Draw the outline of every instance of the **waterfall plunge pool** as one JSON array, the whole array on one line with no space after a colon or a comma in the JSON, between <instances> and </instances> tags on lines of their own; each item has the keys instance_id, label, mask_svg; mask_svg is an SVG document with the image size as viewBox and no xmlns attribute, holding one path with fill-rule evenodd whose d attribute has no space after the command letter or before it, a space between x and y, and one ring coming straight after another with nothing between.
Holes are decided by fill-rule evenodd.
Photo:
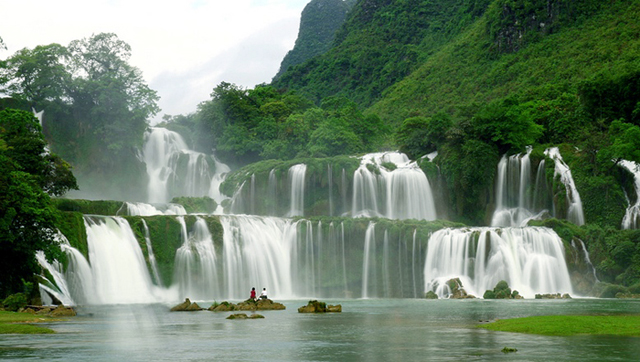
<instances>
[{"instance_id":1,"label":"waterfall plunge pool","mask_svg":"<svg viewBox=\"0 0 640 362\"><path fill-rule=\"evenodd\" d=\"M248 320L226 320L229 313L199 312L169 312L170 305L156 304L110 305L77 307L78 315L64 322L47 323L58 333L51 335L0 335L0 360L97 361L174 361L178 360L201 361L363 361L471 360L582 361L630 361L640 356L640 338L605 336L552 337L489 331L475 327L482 321L540 315L565 314L640 314L640 300L579 299L565 300L484 300L368 299L342 300L324 300L330 304L342 303L343 312L326 314L298 314L297 308L306 304L307 300L284 300L287 309L283 311L261 311L266 319ZM518 352L505 354L500 351L505 347L516 348ZM199 302L205 308L209 303Z\"/></svg>"}]
</instances>

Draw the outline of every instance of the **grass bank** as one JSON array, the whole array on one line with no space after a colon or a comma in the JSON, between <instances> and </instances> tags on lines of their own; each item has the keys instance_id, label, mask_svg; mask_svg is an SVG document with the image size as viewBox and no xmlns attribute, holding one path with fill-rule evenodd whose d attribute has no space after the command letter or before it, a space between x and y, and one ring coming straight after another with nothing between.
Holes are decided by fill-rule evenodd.
<instances>
[{"instance_id":1,"label":"grass bank","mask_svg":"<svg viewBox=\"0 0 640 362\"><path fill-rule=\"evenodd\" d=\"M640 315L589 316L579 315L556 315L552 316L536 316L521 318L498 320L494 322L480 325L478 327L492 330L499 331L534 334L553 336L596 335L640 336Z\"/></svg>"},{"instance_id":2,"label":"grass bank","mask_svg":"<svg viewBox=\"0 0 640 362\"><path fill-rule=\"evenodd\" d=\"M32 315L33 314L2 311L0 311L0 334L46 334L55 333L53 330L43 327L31 324L29 323L37 323L60 320L48 316Z\"/></svg>"}]
</instances>

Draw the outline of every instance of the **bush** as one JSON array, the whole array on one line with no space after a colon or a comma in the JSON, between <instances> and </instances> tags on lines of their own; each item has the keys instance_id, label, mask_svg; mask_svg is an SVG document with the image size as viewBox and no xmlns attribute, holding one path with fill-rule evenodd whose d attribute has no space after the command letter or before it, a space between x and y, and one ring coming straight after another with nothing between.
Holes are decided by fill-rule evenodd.
<instances>
[{"instance_id":1,"label":"bush","mask_svg":"<svg viewBox=\"0 0 640 362\"><path fill-rule=\"evenodd\" d=\"M28 304L26 295L23 293L18 293L8 296L3 302L4 308L9 311L17 311L21 308L25 307Z\"/></svg>"}]
</instances>

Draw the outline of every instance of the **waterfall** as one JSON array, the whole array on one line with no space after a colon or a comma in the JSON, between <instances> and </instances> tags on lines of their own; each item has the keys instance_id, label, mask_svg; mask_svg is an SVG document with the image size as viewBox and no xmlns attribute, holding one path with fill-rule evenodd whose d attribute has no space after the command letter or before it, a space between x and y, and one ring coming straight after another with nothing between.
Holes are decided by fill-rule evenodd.
<instances>
[{"instance_id":1,"label":"waterfall","mask_svg":"<svg viewBox=\"0 0 640 362\"><path fill-rule=\"evenodd\" d=\"M141 249L127 221L120 217L85 217L85 226L87 233L92 282L95 289L95 302L102 304L143 303L156 302L163 297L173 298L158 294L152 283Z\"/></svg>"},{"instance_id":2,"label":"waterfall","mask_svg":"<svg viewBox=\"0 0 640 362\"><path fill-rule=\"evenodd\" d=\"M554 178L559 177L566 190L566 201L568 206L567 219L577 225L582 225L585 223L581 199L574 182L570 169L563 160L558 148L557 147L553 147L545 150L545 155L550 158L555 162L555 167Z\"/></svg>"},{"instance_id":3,"label":"waterfall","mask_svg":"<svg viewBox=\"0 0 640 362\"><path fill-rule=\"evenodd\" d=\"M157 285L161 285L163 284L159 274L157 264L150 237L148 227L146 221L142 218L142 223L144 227L145 233L145 244L147 248L147 253L149 261L155 284Z\"/></svg>"},{"instance_id":4,"label":"waterfall","mask_svg":"<svg viewBox=\"0 0 640 362\"><path fill-rule=\"evenodd\" d=\"M143 159L146 165L148 178L148 201L152 203L165 203L175 196L191 196L195 197L210 196L219 203L223 199L218 190L220 184L225 174L229 172L229 168L211 156L190 150L180 135L165 128L151 128L150 132L147 133L143 150Z\"/></svg>"},{"instance_id":5,"label":"waterfall","mask_svg":"<svg viewBox=\"0 0 640 362\"><path fill-rule=\"evenodd\" d=\"M181 299L189 297L198 300L213 300L220 291L220 287L217 282L218 280L216 252L213 243L213 239L204 220L198 216L190 234L188 231L183 217L178 218L181 225L183 244L177 251L175 256L174 281L177 285L178 292Z\"/></svg>"},{"instance_id":6,"label":"waterfall","mask_svg":"<svg viewBox=\"0 0 640 362\"><path fill-rule=\"evenodd\" d=\"M187 214L185 208L181 205L169 203L170 204L158 205L155 206L150 204L138 202L127 202L125 203L127 210L127 215L132 216L142 216L165 215L183 215Z\"/></svg>"},{"instance_id":7,"label":"waterfall","mask_svg":"<svg viewBox=\"0 0 640 362\"><path fill-rule=\"evenodd\" d=\"M288 172L290 184L290 212L286 215L290 217L297 216L304 216L304 200L305 184L306 164L298 164L291 167Z\"/></svg>"},{"instance_id":8,"label":"waterfall","mask_svg":"<svg viewBox=\"0 0 640 362\"><path fill-rule=\"evenodd\" d=\"M514 155L508 157L504 154L498 165L495 194L496 196L496 208L492 217L491 226L525 226L527 221L533 216L532 207L532 203L526 191L531 188L531 168L530 155L532 148L528 146L527 153Z\"/></svg>"},{"instance_id":9,"label":"waterfall","mask_svg":"<svg viewBox=\"0 0 640 362\"><path fill-rule=\"evenodd\" d=\"M435 204L430 185L426 176L415 162L410 162L406 155L398 152L368 154L362 157L360 167L355 171L353 185L352 217L384 217L394 219L409 219L436 220ZM393 165L390 170L389 165Z\"/></svg>"},{"instance_id":10,"label":"waterfall","mask_svg":"<svg viewBox=\"0 0 640 362\"><path fill-rule=\"evenodd\" d=\"M375 257L375 223L370 222L365 235L364 254L364 258L362 272L362 298L368 298L370 293L369 293L372 283L375 288L377 286L377 282L375 278L376 274L375 272L376 268Z\"/></svg>"},{"instance_id":11,"label":"waterfall","mask_svg":"<svg viewBox=\"0 0 640 362\"><path fill-rule=\"evenodd\" d=\"M480 297L488 290L492 290L499 281L506 280L512 290L518 290L520 294L526 298L533 298L535 294L554 293L572 293L572 288L564 256L564 249L561 239L550 229L538 227L516 228L485 228L445 229L435 232L429 240L426 263L424 269L425 289L434 291L441 297L447 297L449 293L446 281L453 278L460 278L463 286L467 293Z\"/></svg>"},{"instance_id":12,"label":"waterfall","mask_svg":"<svg viewBox=\"0 0 640 362\"><path fill-rule=\"evenodd\" d=\"M224 284L222 296L228 298L247 299L251 287L261 288L265 287L269 290L270 296L281 299L295 297L292 281L291 267L292 263L292 249L296 239L295 225L288 220L271 217L258 217L240 215L236 216L220 216L224 231L223 235L222 268L224 272Z\"/></svg>"},{"instance_id":13,"label":"waterfall","mask_svg":"<svg viewBox=\"0 0 640 362\"><path fill-rule=\"evenodd\" d=\"M624 168L630 172L634 175L634 184L636 196L636 201L632 204L629 200L629 204L626 210L625 215L622 222L622 229L636 229L640 228L640 165L632 161L622 160L619 163L620 166Z\"/></svg>"}]
</instances>

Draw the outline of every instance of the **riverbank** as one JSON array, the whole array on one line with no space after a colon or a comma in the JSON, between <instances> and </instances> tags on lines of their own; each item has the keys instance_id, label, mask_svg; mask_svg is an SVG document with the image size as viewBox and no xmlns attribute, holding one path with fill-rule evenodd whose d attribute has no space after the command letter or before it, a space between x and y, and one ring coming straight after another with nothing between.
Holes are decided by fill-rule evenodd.
<instances>
[{"instance_id":1,"label":"riverbank","mask_svg":"<svg viewBox=\"0 0 640 362\"><path fill-rule=\"evenodd\" d=\"M610 335L621 336L640 337L640 315L553 315L551 316L535 316L520 318L497 320L495 322L479 325L479 327L495 331L535 334L549 336L597 335Z\"/></svg>"},{"instance_id":2,"label":"riverbank","mask_svg":"<svg viewBox=\"0 0 640 362\"><path fill-rule=\"evenodd\" d=\"M38 323L59 321L62 319L43 315L35 315L27 313L23 313L4 311L0 311L0 334L47 334L56 333L51 329L36 325Z\"/></svg>"}]
</instances>

